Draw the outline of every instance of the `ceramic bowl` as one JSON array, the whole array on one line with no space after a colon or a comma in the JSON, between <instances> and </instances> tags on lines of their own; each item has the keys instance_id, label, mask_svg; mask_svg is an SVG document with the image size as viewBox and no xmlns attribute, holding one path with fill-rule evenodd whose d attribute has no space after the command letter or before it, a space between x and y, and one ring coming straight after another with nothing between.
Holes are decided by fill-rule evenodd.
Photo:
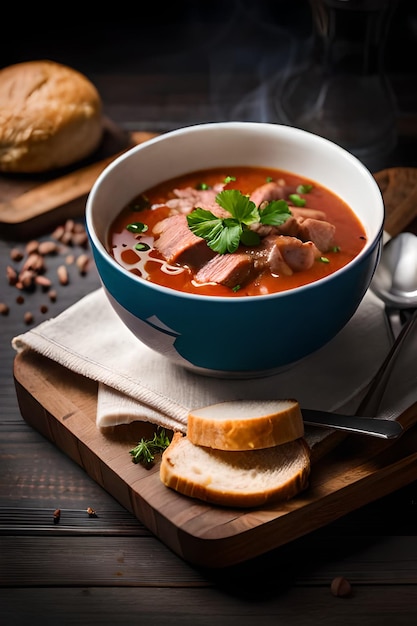
<instances>
[{"instance_id":1,"label":"ceramic bowl","mask_svg":"<svg viewBox=\"0 0 417 626\"><path fill-rule=\"evenodd\" d=\"M99 275L107 297L122 321L140 341L178 365L208 376L249 378L272 374L306 357L332 340L351 318L365 295L380 258L384 218L384 206L380 190L372 175L358 159L337 145L321 137L289 126L252 122L222 122L196 125L169 132L130 149L114 160L98 177L87 199L86 226ZM121 209L138 194L163 181L191 171L226 165L268 166L293 172L324 185L346 201L365 227L367 238L366 245L355 259L332 275L301 287L270 295L234 298L194 295L159 286L134 275L117 263L107 250L107 236L110 223Z\"/></svg>"}]
</instances>

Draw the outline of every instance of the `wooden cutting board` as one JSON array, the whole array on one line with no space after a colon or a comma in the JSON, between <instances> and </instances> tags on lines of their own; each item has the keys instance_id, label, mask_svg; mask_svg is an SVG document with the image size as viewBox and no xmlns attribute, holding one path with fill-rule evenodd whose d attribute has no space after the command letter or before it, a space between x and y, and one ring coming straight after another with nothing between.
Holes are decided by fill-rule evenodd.
<instances>
[{"instance_id":1,"label":"wooden cutting board","mask_svg":"<svg viewBox=\"0 0 417 626\"><path fill-rule=\"evenodd\" d=\"M155 133L145 132L126 132L107 119L104 122L104 136L99 149L87 159L72 166L53 173L34 175L0 174L0 233L3 239L28 240L51 231L58 225L63 223L66 219L79 217L84 214L86 198L98 176L108 164L124 151L155 136Z\"/></svg>"},{"instance_id":2,"label":"wooden cutting board","mask_svg":"<svg viewBox=\"0 0 417 626\"><path fill-rule=\"evenodd\" d=\"M214 507L186 497L166 488L160 481L158 461L150 471L133 463L129 451L143 437L152 436L154 426L137 423L101 431L95 425L97 388L95 383L63 369L55 363L30 351L15 356L14 371L17 396L23 418L83 468L92 478L138 518L173 551L189 562L210 567L223 567L247 560L293 540L417 479L417 404L401 416L401 423L410 429L395 443L332 432L318 438L313 447L313 462L310 485L304 493L286 503L249 510ZM0 176L0 231L3 238L30 239L71 217L83 216L86 197L101 170L121 152L152 137L154 133L134 133L127 135L109 123L102 148L88 162L54 176L36 178ZM407 228L415 232L417 209L417 168L393 168L374 175L384 195L386 210L386 229L392 236Z\"/></svg>"},{"instance_id":3,"label":"wooden cutting board","mask_svg":"<svg viewBox=\"0 0 417 626\"><path fill-rule=\"evenodd\" d=\"M133 463L129 450L142 438L152 436L155 427L140 422L100 431L95 425L97 388L94 382L72 373L46 358L29 351L17 355L14 364L14 374L18 401L22 415L28 424L51 441L82 468L128 510L138 517L152 532L174 552L190 563L210 567L224 567L250 559L302 536L337 519L353 510L396 490L417 479L417 403L401 416L400 421L407 430L401 438L394 442L373 438L336 433L337 440L325 438L327 449L313 455L310 485L306 491L287 502L253 509L241 509L211 506L179 494L165 487L159 479L159 461L150 470Z\"/></svg>"}]
</instances>

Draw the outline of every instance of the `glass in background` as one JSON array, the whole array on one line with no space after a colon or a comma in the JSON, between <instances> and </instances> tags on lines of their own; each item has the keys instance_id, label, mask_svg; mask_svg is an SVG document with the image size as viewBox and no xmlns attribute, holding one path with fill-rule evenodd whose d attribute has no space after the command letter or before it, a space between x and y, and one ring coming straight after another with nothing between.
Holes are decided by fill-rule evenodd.
<instances>
[{"instance_id":1,"label":"glass in background","mask_svg":"<svg viewBox=\"0 0 417 626\"><path fill-rule=\"evenodd\" d=\"M394 150L397 142L396 113L396 101L389 81L384 70L384 52L392 17L397 5L397 0L310 0L313 29L313 43L310 57L304 65L293 70L281 85L277 103L279 122L307 130L330 139L353 153L371 170L378 169L384 158Z\"/></svg>"}]
</instances>

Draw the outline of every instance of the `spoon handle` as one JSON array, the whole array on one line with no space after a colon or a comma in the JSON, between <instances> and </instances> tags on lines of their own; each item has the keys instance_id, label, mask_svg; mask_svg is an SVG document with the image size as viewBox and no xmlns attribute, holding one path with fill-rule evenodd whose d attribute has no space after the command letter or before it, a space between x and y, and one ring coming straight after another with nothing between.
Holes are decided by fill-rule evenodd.
<instances>
[{"instance_id":1,"label":"spoon handle","mask_svg":"<svg viewBox=\"0 0 417 626\"><path fill-rule=\"evenodd\" d=\"M417 308L408 320L395 340L388 354L370 385L366 394L362 400L355 414L359 416L371 415L376 416L386 389L387 383L399 354L417 322Z\"/></svg>"}]
</instances>

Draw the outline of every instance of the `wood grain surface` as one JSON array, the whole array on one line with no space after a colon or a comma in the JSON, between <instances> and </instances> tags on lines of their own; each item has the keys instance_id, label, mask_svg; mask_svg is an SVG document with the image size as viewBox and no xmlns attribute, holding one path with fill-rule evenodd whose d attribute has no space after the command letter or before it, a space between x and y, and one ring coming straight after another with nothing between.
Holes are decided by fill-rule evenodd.
<instances>
[{"instance_id":1,"label":"wood grain surface","mask_svg":"<svg viewBox=\"0 0 417 626\"><path fill-rule=\"evenodd\" d=\"M344 436L338 445L317 458L312 467L310 485L306 491L289 501L255 509L238 509L210 506L166 488L159 479L159 462L149 469L133 463L129 451L142 436L149 436L153 425L139 423L103 430L96 428L96 383L66 370L30 350L15 356L14 374L20 411L27 423L51 441L82 468L174 552L190 563L211 567L224 567L250 559L289 542L323 526L356 509L417 479L417 403L399 418L407 432L395 443L367 437Z\"/></svg>"},{"instance_id":2,"label":"wood grain surface","mask_svg":"<svg viewBox=\"0 0 417 626\"><path fill-rule=\"evenodd\" d=\"M36 176L10 175L0 174L0 229L3 237L21 239L33 238L69 218L79 217L83 215L87 196L97 178L104 168L118 156L130 148L154 137L156 133L146 132L135 132L127 133L107 120L105 126L104 138L101 146L92 157L62 171Z\"/></svg>"},{"instance_id":3,"label":"wood grain surface","mask_svg":"<svg viewBox=\"0 0 417 626\"><path fill-rule=\"evenodd\" d=\"M383 195L386 212L385 225L385 229L392 237L407 229L416 232L417 222L417 168L411 167L394 167L382 170L374 175Z\"/></svg>"}]
</instances>

